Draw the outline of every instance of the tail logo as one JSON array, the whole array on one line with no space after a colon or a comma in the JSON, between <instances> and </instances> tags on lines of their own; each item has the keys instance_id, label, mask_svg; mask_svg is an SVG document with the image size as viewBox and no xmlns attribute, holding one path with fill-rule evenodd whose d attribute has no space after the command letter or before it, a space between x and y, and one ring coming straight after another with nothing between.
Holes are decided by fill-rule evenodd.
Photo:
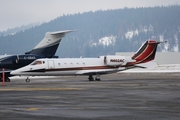
<instances>
[{"instance_id":1,"label":"tail logo","mask_svg":"<svg viewBox=\"0 0 180 120\"><path fill-rule=\"evenodd\" d=\"M133 59L137 61L132 64L143 63L148 62L154 59L155 57L157 46L157 45L160 43L154 40L149 40L145 42L141 48L140 46L140 48L132 58Z\"/></svg>"}]
</instances>

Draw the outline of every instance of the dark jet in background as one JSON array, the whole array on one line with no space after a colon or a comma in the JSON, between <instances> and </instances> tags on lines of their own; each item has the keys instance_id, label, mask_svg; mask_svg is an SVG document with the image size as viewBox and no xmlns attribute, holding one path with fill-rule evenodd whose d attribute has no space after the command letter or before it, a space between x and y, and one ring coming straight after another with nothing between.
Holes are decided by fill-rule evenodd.
<instances>
[{"instance_id":1,"label":"dark jet in background","mask_svg":"<svg viewBox=\"0 0 180 120\"><path fill-rule=\"evenodd\" d=\"M20 55L0 55L0 80L2 83L2 79L3 69L4 67L5 78L5 82L10 82L9 76L10 77L11 77L10 72L13 70L20 68L29 64L35 60L41 58L56 58L59 56L55 56L56 51L59 45L61 40L67 33L72 32L72 30L64 30L66 31L48 32L46 33L44 39L38 44L30 51L25 53L26 54Z\"/></svg>"}]
</instances>

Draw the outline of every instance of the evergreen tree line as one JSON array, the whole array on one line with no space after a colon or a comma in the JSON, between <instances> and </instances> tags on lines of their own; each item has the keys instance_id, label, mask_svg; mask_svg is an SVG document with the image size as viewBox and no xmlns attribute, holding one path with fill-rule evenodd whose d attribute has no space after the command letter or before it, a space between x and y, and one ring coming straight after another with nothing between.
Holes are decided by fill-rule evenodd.
<instances>
[{"instance_id":1,"label":"evergreen tree line","mask_svg":"<svg viewBox=\"0 0 180 120\"><path fill-rule=\"evenodd\" d=\"M135 52L143 42L149 39L154 39L159 41L163 39L168 41L169 46L168 51L174 51L173 47L180 44L179 40L180 36L180 6L177 5L173 6L169 6L165 7L163 6L159 7L137 8L128 8L112 10L108 10L104 11L100 10L95 12L90 11L90 12L65 15L59 17L47 23L44 23L38 26L19 32L14 35L9 35L5 36L1 35L0 40L0 54L22 54L27 51L31 50L38 43L42 40L46 32L51 31L72 30L76 30L78 31L67 34L64 39L63 37L56 54L60 57L95 57L100 55L113 54L116 52ZM111 45L107 46L100 45L92 46L92 43L98 43L98 40L104 37L112 35L116 37L116 41L115 45ZM133 32L133 36L129 37L125 36L127 32ZM163 44L158 49L158 51L162 51L164 48Z\"/></svg>"}]
</instances>

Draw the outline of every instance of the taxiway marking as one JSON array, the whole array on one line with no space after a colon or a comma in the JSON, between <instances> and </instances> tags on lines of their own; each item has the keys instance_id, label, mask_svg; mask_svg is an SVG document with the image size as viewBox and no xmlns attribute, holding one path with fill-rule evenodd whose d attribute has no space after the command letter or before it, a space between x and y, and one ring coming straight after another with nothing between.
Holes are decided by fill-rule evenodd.
<instances>
[{"instance_id":1,"label":"taxiway marking","mask_svg":"<svg viewBox=\"0 0 180 120\"><path fill-rule=\"evenodd\" d=\"M82 90L82 88L2 88L4 89L0 89L0 91L52 91L65 90L63 91L68 90Z\"/></svg>"}]
</instances>

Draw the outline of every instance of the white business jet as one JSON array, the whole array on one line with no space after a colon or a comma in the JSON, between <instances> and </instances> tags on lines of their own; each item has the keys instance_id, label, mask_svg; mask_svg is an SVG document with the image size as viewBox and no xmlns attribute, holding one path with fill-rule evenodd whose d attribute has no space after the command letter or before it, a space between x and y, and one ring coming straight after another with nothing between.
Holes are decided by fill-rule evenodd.
<instances>
[{"instance_id":1,"label":"white business jet","mask_svg":"<svg viewBox=\"0 0 180 120\"><path fill-rule=\"evenodd\" d=\"M43 59L38 59L26 66L19 69L17 69L11 72L12 75L27 76L67 76L88 75L89 77L89 81L93 81L95 80L100 81L100 75L104 74L108 74L129 69L136 67L145 67L141 64L152 61L155 57L157 46L160 42L158 42L155 40L147 40L132 57L128 56L123 56L111 55L101 56L97 58L53 58L47 59L49 58ZM29 82L30 80L28 77L25 82ZM95 78L92 76L95 75Z\"/></svg>"}]
</instances>

